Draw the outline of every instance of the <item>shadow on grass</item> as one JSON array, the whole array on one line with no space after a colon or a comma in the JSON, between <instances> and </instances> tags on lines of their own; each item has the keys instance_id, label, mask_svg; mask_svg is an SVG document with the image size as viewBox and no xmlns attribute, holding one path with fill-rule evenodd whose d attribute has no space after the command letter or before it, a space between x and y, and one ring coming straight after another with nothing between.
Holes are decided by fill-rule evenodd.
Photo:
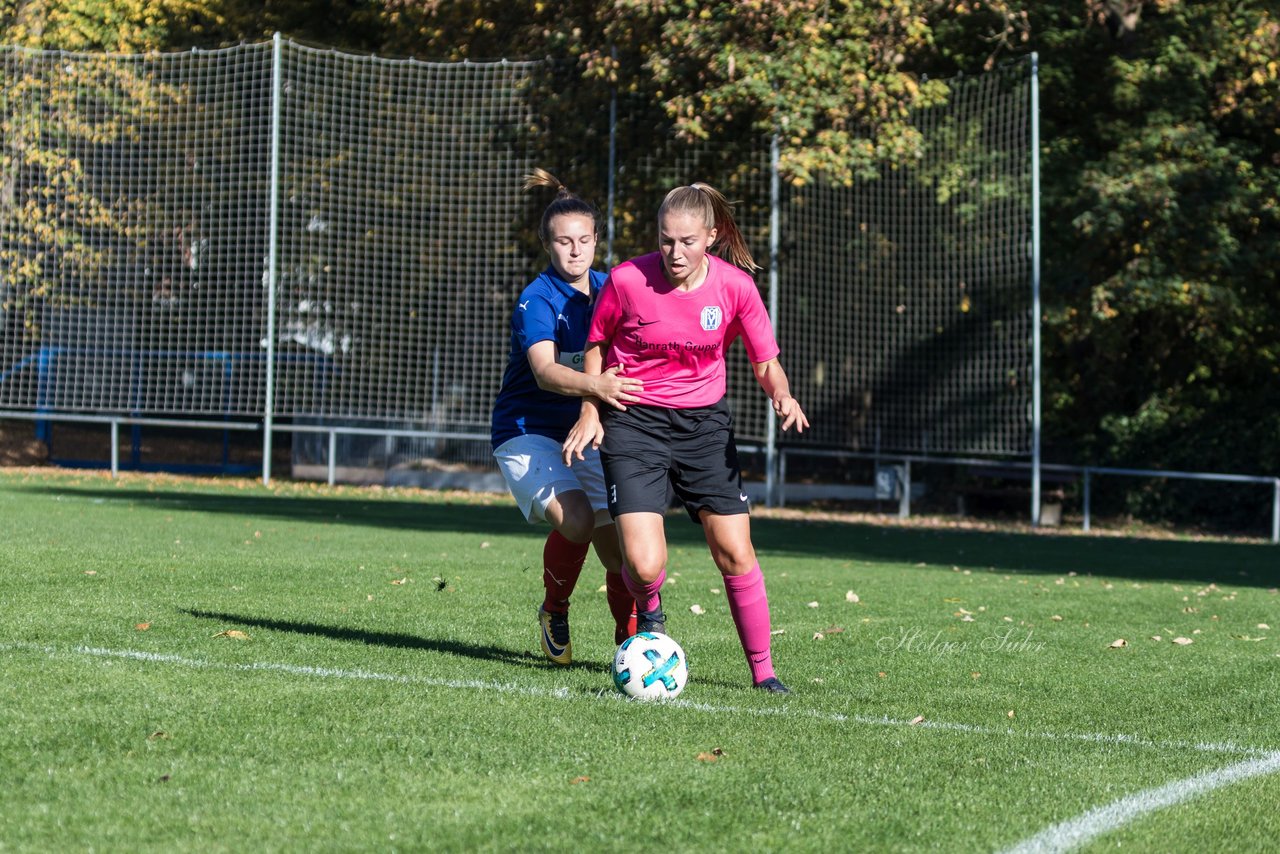
<instances>
[{"instance_id":1,"label":"shadow on grass","mask_svg":"<svg viewBox=\"0 0 1280 854\"><path fill-rule=\"evenodd\" d=\"M554 665L541 655L526 651L446 640L439 640L397 633L372 632L364 630L306 622L290 621L194 609L178 609L182 613L198 618L262 629L321 637L346 642L400 649L420 650L517 666L545 671L577 670L595 672L602 676L602 685L608 684L608 661L591 662L575 661L568 665ZM740 688L744 685L700 676L698 682L721 687ZM579 688L578 692L587 696L607 692L604 687L597 689Z\"/></svg>"},{"instance_id":2,"label":"shadow on grass","mask_svg":"<svg viewBox=\"0 0 1280 854\"><path fill-rule=\"evenodd\" d=\"M939 529L871 525L855 523L752 519L753 538L767 568L769 552L880 562L891 562L1007 572L1059 575L1069 573L1139 580L1210 583L1269 588L1280 585L1280 546L1264 544L1138 539L1125 537Z\"/></svg>"},{"instance_id":3,"label":"shadow on grass","mask_svg":"<svg viewBox=\"0 0 1280 854\"><path fill-rule=\"evenodd\" d=\"M117 489L84 488L75 486L24 486L15 487L13 491L54 495L73 494L104 503L149 505L163 510L232 515L261 519L270 518L293 522L424 531L440 530L494 534L519 534L539 531L526 522L514 505L488 506L462 502L420 501L397 499L366 499L342 497L311 497L288 495L239 494L179 490ZM544 528L539 536L546 537Z\"/></svg>"},{"instance_id":4,"label":"shadow on grass","mask_svg":"<svg viewBox=\"0 0 1280 854\"><path fill-rule=\"evenodd\" d=\"M1263 544L1165 540L879 526L862 523L752 518L754 542L767 572L771 554L876 562L957 566L970 569L1057 575L1066 573L1134 579L1226 584L1269 588L1280 585L1280 546ZM217 493L205 491L88 488L76 486L22 485L12 491L64 495L73 493L89 500L150 505L169 510L286 520L292 522L416 531L545 537L546 527L528 525L513 507L429 500ZM672 546L706 549L700 528L688 522L683 513L667 517L667 537Z\"/></svg>"},{"instance_id":5,"label":"shadow on grass","mask_svg":"<svg viewBox=\"0 0 1280 854\"><path fill-rule=\"evenodd\" d=\"M571 669L601 671L604 666L599 663L574 662L569 665L553 665L541 655L526 651L397 633L375 632L347 627L326 625L309 622L292 621L194 609L178 609L183 613L201 619L208 619L262 629L321 637L339 641L374 646L425 651L545 670Z\"/></svg>"}]
</instances>

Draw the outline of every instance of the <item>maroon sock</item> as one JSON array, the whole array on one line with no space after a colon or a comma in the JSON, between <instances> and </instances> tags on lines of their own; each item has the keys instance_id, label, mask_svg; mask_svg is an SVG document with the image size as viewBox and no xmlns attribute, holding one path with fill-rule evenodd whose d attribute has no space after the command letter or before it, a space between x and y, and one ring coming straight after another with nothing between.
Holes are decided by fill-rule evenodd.
<instances>
[{"instance_id":1,"label":"maroon sock","mask_svg":"<svg viewBox=\"0 0 1280 854\"><path fill-rule=\"evenodd\" d=\"M624 579L625 570L620 573L606 572L605 576L608 605L615 622L615 639L618 644L635 633L635 622L636 606L634 598L626 586Z\"/></svg>"},{"instance_id":2,"label":"maroon sock","mask_svg":"<svg viewBox=\"0 0 1280 854\"><path fill-rule=\"evenodd\" d=\"M554 529L548 536L544 547L543 560L544 566L543 581L546 593L542 607L548 612L562 614L568 611L570 598L583 567L590 543L573 543Z\"/></svg>"}]
</instances>

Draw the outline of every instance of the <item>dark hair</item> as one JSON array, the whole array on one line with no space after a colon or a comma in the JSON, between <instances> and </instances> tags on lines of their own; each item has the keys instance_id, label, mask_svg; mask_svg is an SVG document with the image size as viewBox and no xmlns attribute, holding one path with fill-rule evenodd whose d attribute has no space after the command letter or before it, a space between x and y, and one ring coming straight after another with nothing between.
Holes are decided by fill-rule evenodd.
<instances>
[{"instance_id":1,"label":"dark hair","mask_svg":"<svg viewBox=\"0 0 1280 854\"><path fill-rule=\"evenodd\" d=\"M707 230L716 229L717 235L712 251L734 264L750 272L761 269L755 262L743 236L734 219L732 205L725 196L713 187L703 182L672 189L663 200L658 213L659 221L667 212L684 213L701 218Z\"/></svg>"},{"instance_id":2,"label":"dark hair","mask_svg":"<svg viewBox=\"0 0 1280 854\"><path fill-rule=\"evenodd\" d=\"M539 227L539 236L544 246L550 242L550 234L549 225L552 218L562 215L582 215L592 218L594 232L599 235L599 213L595 207L569 191L565 185L549 172L540 168L534 168L532 172L524 177L523 189L527 191L540 187L550 187L557 190L557 196L544 210Z\"/></svg>"}]
</instances>

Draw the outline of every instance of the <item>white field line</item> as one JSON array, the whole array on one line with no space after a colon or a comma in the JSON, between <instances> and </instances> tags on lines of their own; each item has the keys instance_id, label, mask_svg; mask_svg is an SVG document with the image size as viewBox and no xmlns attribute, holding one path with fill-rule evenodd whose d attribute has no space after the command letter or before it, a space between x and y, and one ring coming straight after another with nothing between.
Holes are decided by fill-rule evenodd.
<instances>
[{"instance_id":1,"label":"white field line","mask_svg":"<svg viewBox=\"0 0 1280 854\"><path fill-rule=\"evenodd\" d=\"M1182 803L1196 797L1243 780L1280 772L1280 750L1154 788L1143 790L1091 810L1073 819L1054 825L1006 850L1005 854L1058 854L1083 845L1106 833L1116 830L1149 813Z\"/></svg>"},{"instance_id":2,"label":"white field line","mask_svg":"<svg viewBox=\"0 0 1280 854\"><path fill-rule=\"evenodd\" d=\"M52 657L82 656L129 660L189 668L242 672L271 672L313 678L384 682L458 690L476 690L558 700L585 699L626 702L618 693L603 690L597 694L583 694L564 687L553 689L510 683L475 680L454 680L353 669L338 669L270 662L226 663L137 650L120 650L80 645L63 649L54 646L23 642L1 642L0 651L32 652ZM915 724L908 720L881 716L846 714L809 709L797 709L786 705L753 708L711 704L681 699L666 701L668 706L703 712L761 717L806 718L835 723L851 722L865 725L904 727L979 735L995 735L1055 741L1070 741L1149 748L1161 751L1194 751L1262 757L1278 754L1270 749L1224 742L1155 741L1128 734L1084 733L1058 733L925 720Z\"/></svg>"}]
</instances>

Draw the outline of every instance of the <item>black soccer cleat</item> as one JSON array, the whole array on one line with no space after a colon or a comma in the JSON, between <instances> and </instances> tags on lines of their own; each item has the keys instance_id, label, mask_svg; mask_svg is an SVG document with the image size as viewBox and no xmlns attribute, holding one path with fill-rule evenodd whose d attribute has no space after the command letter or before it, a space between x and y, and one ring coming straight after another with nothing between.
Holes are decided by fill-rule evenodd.
<instances>
[{"instance_id":1,"label":"black soccer cleat","mask_svg":"<svg viewBox=\"0 0 1280 854\"><path fill-rule=\"evenodd\" d=\"M754 685L755 688L769 693L778 694L791 694L790 689L776 677L770 677Z\"/></svg>"},{"instance_id":2,"label":"black soccer cleat","mask_svg":"<svg viewBox=\"0 0 1280 854\"><path fill-rule=\"evenodd\" d=\"M651 611L637 611L636 628L637 633L648 632L665 634L665 616L660 603L658 608Z\"/></svg>"}]
</instances>

